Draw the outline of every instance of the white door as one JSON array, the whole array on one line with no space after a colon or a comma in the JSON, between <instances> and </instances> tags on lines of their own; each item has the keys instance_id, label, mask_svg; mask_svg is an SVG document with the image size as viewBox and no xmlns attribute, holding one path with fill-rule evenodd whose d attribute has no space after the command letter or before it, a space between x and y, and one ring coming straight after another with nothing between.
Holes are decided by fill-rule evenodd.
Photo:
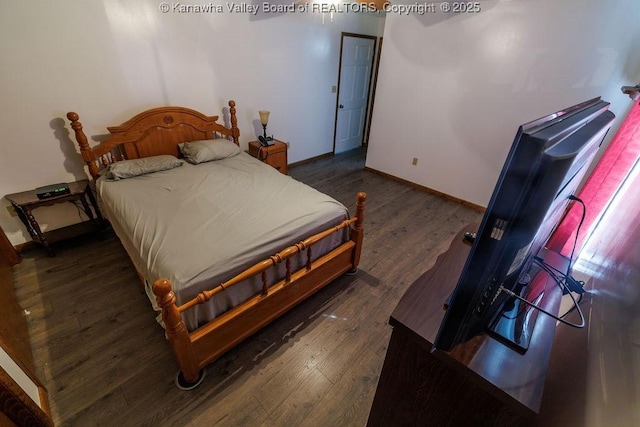
<instances>
[{"instance_id":1,"label":"white door","mask_svg":"<svg viewBox=\"0 0 640 427\"><path fill-rule=\"evenodd\" d=\"M363 143L364 132L366 119L369 94L369 86L375 51L375 39L353 36L343 36L340 68L338 102L338 108L336 116L336 133L334 147L334 152L338 153L360 147Z\"/></svg>"}]
</instances>

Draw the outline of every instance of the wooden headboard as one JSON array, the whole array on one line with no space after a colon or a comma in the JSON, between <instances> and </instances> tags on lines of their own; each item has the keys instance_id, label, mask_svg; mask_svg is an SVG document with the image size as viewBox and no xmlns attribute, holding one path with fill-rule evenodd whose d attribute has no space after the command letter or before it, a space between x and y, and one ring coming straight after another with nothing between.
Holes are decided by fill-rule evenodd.
<instances>
[{"instance_id":1,"label":"wooden headboard","mask_svg":"<svg viewBox=\"0 0 640 427\"><path fill-rule=\"evenodd\" d=\"M238 145L239 132L236 115L235 102L231 99L228 103L230 128L218 123L219 116L207 116L197 111L182 107L161 107L148 110L138 114L120 125L107 128L111 135L97 146L91 147L85 134L77 113L71 111L67 114L82 156L88 167L91 175L95 180L99 175L100 165L105 166L119 160L141 158L164 154L179 156L178 143L207 139L217 136L230 138Z\"/></svg>"}]
</instances>

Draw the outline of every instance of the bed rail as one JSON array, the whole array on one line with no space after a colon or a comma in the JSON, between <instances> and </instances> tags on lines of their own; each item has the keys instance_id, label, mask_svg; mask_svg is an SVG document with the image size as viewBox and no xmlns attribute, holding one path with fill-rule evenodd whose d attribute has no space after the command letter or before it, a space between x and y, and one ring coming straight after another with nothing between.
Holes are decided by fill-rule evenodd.
<instances>
[{"instance_id":1,"label":"bed rail","mask_svg":"<svg viewBox=\"0 0 640 427\"><path fill-rule=\"evenodd\" d=\"M159 278L153 285L153 292L161 310L167 336L181 371L175 381L182 390L194 388L202 381L203 368L225 352L342 274L349 271L355 272L359 262L364 232L363 221L367 194L360 191L357 195L355 216L287 248L256 264L213 289L199 293L196 297L180 306L176 305L176 297L168 280ZM262 274L263 289L261 293L193 331L189 332L180 315L184 311L207 301L215 295L249 278ZM345 228L349 228L349 240L322 257L312 261L312 246L324 238ZM265 271L283 262L286 266L285 278L269 286ZM306 250L306 263L296 271L291 271L290 258ZM334 259L343 259L336 266ZM332 259L330 268L327 260Z\"/></svg>"}]
</instances>

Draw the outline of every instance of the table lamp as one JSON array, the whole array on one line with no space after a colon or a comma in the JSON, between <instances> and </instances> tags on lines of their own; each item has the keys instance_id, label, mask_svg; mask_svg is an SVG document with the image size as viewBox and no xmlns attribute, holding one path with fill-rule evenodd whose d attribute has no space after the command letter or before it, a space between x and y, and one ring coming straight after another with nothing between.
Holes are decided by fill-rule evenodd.
<instances>
[{"instance_id":1,"label":"table lamp","mask_svg":"<svg viewBox=\"0 0 640 427\"><path fill-rule=\"evenodd\" d=\"M263 136L266 141L267 137L266 130L266 125L267 127L270 111L261 110L259 111L260 121L263 127Z\"/></svg>"}]
</instances>

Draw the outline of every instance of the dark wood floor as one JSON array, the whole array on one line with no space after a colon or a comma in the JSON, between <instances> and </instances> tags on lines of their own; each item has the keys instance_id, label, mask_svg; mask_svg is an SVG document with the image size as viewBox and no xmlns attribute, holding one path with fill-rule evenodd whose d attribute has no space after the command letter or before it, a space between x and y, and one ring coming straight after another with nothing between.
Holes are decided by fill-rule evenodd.
<instances>
[{"instance_id":1,"label":"dark wood floor","mask_svg":"<svg viewBox=\"0 0 640 427\"><path fill-rule=\"evenodd\" d=\"M387 319L407 287L434 263L436 256L448 247L452 237L464 225L481 219L481 213L364 170L364 153L360 150L292 168L290 175L340 200L353 210L356 191L368 192L365 240L359 274L341 278L210 365L203 384L191 392L180 391L172 384L177 367L124 250L112 234L101 240L89 235L56 244L57 256L51 259L38 247L23 253L23 262L15 268L17 296L28 316L37 373L48 388L54 420L59 425L97 425L362 426L366 423L390 335Z\"/></svg>"}]
</instances>

